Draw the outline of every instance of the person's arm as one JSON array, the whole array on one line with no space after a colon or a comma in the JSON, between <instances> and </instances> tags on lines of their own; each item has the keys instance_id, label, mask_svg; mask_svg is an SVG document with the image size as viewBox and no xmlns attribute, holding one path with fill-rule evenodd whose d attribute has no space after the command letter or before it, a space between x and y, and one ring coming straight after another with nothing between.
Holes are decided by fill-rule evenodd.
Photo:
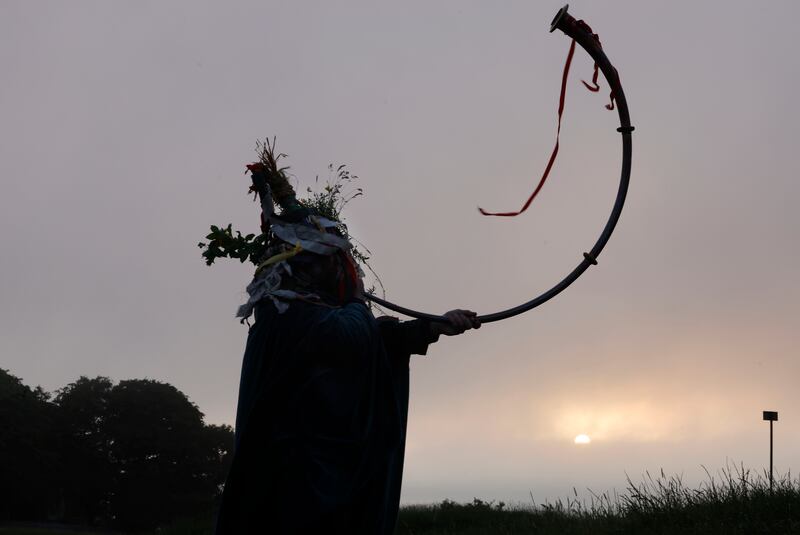
<instances>
[{"instance_id":1,"label":"person's arm","mask_svg":"<svg viewBox=\"0 0 800 535\"><path fill-rule=\"evenodd\" d=\"M453 336L474 328L480 328L480 322L477 318L477 314L471 311L457 309L443 314L448 322L435 322L419 319L401 322L396 318L384 316L377 319L385 347L392 357L408 356L412 354L425 355L429 345L438 341L440 335Z\"/></svg>"},{"instance_id":2,"label":"person's arm","mask_svg":"<svg viewBox=\"0 0 800 535\"><path fill-rule=\"evenodd\" d=\"M427 320L400 321L393 317L384 316L376 319L384 345L391 358L407 358L412 354L425 355L429 344L436 342L439 335L433 333Z\"/></svg>"}]
</instances>

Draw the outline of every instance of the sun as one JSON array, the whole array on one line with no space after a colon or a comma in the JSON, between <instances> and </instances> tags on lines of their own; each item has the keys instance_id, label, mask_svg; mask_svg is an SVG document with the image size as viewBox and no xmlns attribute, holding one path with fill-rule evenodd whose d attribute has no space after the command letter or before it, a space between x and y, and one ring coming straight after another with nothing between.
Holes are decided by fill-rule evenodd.
<instances>
[{"instance_id":1,"label":"sun","mask_svg":"<svg viewBox=\"0 0 800 535\"><path fill-rule=\"evenodd\" d=\"M580 434L575 437L574 442L575 444L580 445L584 445L589 444L591 443L591 439L588 435L584 434Z\"/></svg>"}]
</instances>

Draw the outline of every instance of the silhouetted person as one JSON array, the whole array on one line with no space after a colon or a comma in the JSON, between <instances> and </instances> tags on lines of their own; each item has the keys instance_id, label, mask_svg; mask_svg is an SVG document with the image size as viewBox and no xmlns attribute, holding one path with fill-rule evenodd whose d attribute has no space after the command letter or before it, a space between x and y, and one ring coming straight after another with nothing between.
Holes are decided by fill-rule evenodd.
<instances>
[{"instance_id":1,"label":"silhouetted person","mask_svg":"<svg viewBox=\"0 0 800 535\"><path fill-rule=\"evenodd\" d=\"M233 463L226 483L217 526L217 535L327 533L389 534L394 531L399 505L405 442L408 403L409 355L426 353L429 344L435 342L441 334L453 335L481 326L474 312L457 309L446 314L449 324L419 320L401 322L391 318L375 318L365 304L360 273L349 252L349 243L334 223L302 208L279 215L267 214L273 239L265 264L247 290L251 300L239 311L243 317L255 312L255 322L250 329L242 367L236 425L236 445Z\"/></svg>"}]
</instances>

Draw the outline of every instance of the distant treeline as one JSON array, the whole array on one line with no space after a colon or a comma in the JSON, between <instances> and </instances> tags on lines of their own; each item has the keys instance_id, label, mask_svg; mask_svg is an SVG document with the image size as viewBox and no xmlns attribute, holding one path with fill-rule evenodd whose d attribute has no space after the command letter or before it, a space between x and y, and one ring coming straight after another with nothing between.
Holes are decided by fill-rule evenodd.
<instances>
[{"instance_id":1,"label":"distant treeline","mask_svg":"<svg viewBox=\"0 0 800 535\"><path fill-rule=\"evenodd\" d=\"M106 377L82 378L51 394L38 387L31 389L7 371L0 369L0 521L53 521L113 527L124 530L149 529L177 518L207 514L218 497L226 475L233 447L233 431L230 426L206 425L198 407L172 385L148 379L125 380L115 384Z\"/></svg>"}]
</instances>

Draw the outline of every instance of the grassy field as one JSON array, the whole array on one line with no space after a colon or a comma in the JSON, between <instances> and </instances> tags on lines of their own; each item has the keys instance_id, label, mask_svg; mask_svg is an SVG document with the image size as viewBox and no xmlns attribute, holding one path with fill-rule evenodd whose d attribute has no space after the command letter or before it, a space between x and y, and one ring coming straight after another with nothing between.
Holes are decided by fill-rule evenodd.
<instances>
[{"instance_id":1,"label":"grassy field","mask_svg":"<svg viewBox=\"0 0 800 535\"><path fill-rule=\"evenodd\" d=\"M636 484L629 481L627 490L618 496L595 495L588 504L570 499L528 508L509 508L504 504L477 500L464 504L447 501L438 504L404 507L401 511L396 535L440 535L585 534L589 535L622 534L702 534L707 535L800 534L800 480L793 480L789 474L777 478L771 491L765 477L753 474L746 469L725 469L715 476L709 475L708 480L697 489L687 488L678 476L669 477L661 473L654 477L647 475L643 482ZM207 517L184 521L158 530L152 535L211 535L211 519ZM94 532L44 530L40 528L0 528L0 535L52 535L58 533L72 535L99 535Z\"/></svg>"},{"instance_id":2,"label":"grassy field","mask_svg":"<svg viewBox=\"0 0 800 535\"><path fill-rule=\"evenodd\" d=\"M792 480L790 473L777 479L771 490L767 479L744 469L728 468L715 476L709 475L707 481L697 489L687 488L678 476L667 477L663 472L654 477L648 475L639 485L629 481L627 490L618 496L596 495L588 504L570 500L521 509L509 509L503 504L476 500L468 504L458 504L446 501L432 506L405 507L401 513L396 535L503 534L584 534L588 535L623 534L716 534L723 535L780 534L800 534L800 480Z\"/></svg>"},{"instance_id":3,"label":"grassy field","mask_svg":"<svg viewBox=\"0 0 800 535\"><path fill-rule=\"evenodd\" d=\"M53 535L57 534L74 535L84 535L86 531L62 530L58 530L39 528L13 527L2 527L0 530L0 534L5 535Z\"/></svg>"}]
</instances>

